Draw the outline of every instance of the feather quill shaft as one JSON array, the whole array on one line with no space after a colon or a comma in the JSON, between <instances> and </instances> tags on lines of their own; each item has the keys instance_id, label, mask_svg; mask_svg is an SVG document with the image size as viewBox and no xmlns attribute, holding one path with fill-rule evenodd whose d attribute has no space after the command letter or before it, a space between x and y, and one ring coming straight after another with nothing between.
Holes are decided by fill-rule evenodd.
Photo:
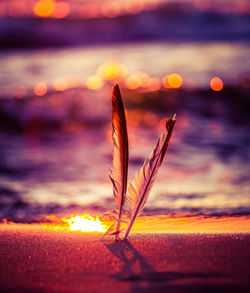
<instances>
[{"instance_id":1,"label":"feather quill shaft","mask_svg":"<svg viewBox=\"0 0 250 293\"><path fill-rule=\"evenodd\" d=\"M166 132L161 135L155 147L150 156L148 163L145 161L140 171L140 177L136 172L133 183L130 182L130 185L128 189L129 196L127 196L127 201L131 208L131 215L129 224L125 235L124 240L127 238L135 220L141 213L150 193L153 184L156 178L157 171L158 171L161 165L168 147L171 137L174 125L176 120L174 114L174 118L168 118L166 124Z\"/></svg>"},{"instance_id":2,"label":"feather quill shaft","mask_svg":"<svg viewBox=\"0 0 250 293\"><path fill-rule=\"evenodd\" d=\"M115 199L117 204L118 210L118 218L116 230L116 238L117 240L120 228L121 219L125 202L127 187L128 163L128 141L126 121L124 109L119 87L116 83L113 89L112 96L112 127L113 149L113 164L114 170L110 169L110 178L113 184L113 191Z\"/></svg>"}]
</instances>

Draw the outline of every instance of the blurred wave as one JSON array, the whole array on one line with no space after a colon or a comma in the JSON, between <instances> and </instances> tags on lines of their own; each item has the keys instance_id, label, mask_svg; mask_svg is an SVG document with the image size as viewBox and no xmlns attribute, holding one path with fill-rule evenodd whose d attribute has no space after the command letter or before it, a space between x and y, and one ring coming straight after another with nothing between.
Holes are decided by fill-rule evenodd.
<instances>
[{"instance_id":1,"label":"blurred wave","mask_svg":"<svg viewBox=\"0 0 250 293\"><path fill-rule=\"evenodd\" d=\"M92 95L93 91L73 89L58 93L50 93L42 97L32 97L24 99L0 99L0 106L0 138L0 195L1 199L0 217L18 221L36 221L40 216L53 213L88 212L99 214L113 207L112 188L108 178L107 165L112 165L111 126L110 122L111 108L109 94L111 89L108 87ZM229 215L250 214L250 175L249 169L250 153L249 116L250 104L248 88L226 87L223 91L215 93L205 90L171 90L148 92L122 90L127 110L128 126L130 145L130 165L129 176L132 180L134 172L140 168L144 159L148 157L157 138L164 126L164 117L177 113L176 127L170 147L145 210L145 214Z\"/></svg>"}]
</instances>

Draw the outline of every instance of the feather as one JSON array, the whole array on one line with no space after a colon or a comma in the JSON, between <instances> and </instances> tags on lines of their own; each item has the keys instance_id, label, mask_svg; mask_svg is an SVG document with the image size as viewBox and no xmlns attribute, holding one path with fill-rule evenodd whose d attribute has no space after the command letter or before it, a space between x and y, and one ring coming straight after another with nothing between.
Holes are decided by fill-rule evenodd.
<instances>
[{"instance_id":1,"label":"feather","mask_svg":"<svg viewBox=\"0 0 250 293\"><path fill-rule=\"evenodd\" d=\"M140 171L140 175L136 172L133 182L129 184L128 192L127 201L130 206L131 210L130 221L127 230L125 234L124 240L127 238L135 220L141 213L146 202L148 198L153 184L156 178L156 175L161 165L168 147L172 133L174 125L176 120L174 114L174 118L168 118L166 124L166 129L167 131L161 134L156 145L149 158L148 164L145 161Z\"/></svg>"},{"instance_id":2,"label":"feather","mask_svg":"<svg viewBox=\"0 0 250 293\"><path fill-rule=\"evenodd\" d=\"M115 85L113 89L112 96L112 127L113 149L113 165L114 169L110 169L110 174L109 176L112 182L113 186L113 190L114 196L118 209L117 221L117 225L115 235L117 240L120 229L120 224L126 197L127 187L128 163L128 141L126 121L124 109L119 87L118 85Z\"/></svg>"}]
</instances>

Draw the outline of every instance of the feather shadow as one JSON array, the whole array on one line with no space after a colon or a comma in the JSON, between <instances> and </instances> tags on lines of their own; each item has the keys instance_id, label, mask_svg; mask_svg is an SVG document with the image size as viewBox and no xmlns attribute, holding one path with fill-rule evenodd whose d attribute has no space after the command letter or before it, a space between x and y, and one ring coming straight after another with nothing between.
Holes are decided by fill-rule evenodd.
<instances>
[{"instance_id":1,"label":"feather shadow","mask_svg":"<svg viewBox=\"0 0 250 293\"><path fill-rule=\"evenodd\" d=\"M119 266L120 270L116 273L111 275L111 277L119 281L129 283L131 286L130 293L150 293L155 292L162 293L191 292L191 293L206 292L226 293L247 292L245 287L238 284L233 284L228 276L217 272L196 272L174 271L167 270L167 271L156 271L153 266L149 264L146 258L140 253L137 250L130 241L125 240L122 242L114 242L106 244L105 245L109 250L119 261ZM163 256L164 259L167 256Z\"/></svg>"}]
</instances>

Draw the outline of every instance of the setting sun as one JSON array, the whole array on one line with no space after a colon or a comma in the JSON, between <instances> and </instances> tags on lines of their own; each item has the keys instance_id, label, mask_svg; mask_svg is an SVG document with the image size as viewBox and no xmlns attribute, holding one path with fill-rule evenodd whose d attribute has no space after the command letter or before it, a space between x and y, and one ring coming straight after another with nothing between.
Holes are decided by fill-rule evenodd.
<instances>
[{"instance_id":1,"label":"setting sun","mask_svg":"<svg viewBox=\"0 0 250 293\"><path fill-rule=\"evenodd\" d=\"M100 221L99 217L93 217L89 215L85 214L86 215L78 216L74 216L68 219L66 218L62 218L62 221L68 223L69 225L69 230L73 231L92 232L105 232L106 230L105 225Z\"/></svg>"},{"instance_id":2,"label":"setting sun","mask_svg":"<svg viewBox=\"0 0 250 293\"><path fill-rule=\"evenodd\" d=\"M105 232L107 229L106 225L100 220L99 216L92 216L88 214L83 214L85 215L77 215L69 217L60 218L60 219L53 216L47 216L46 219L51 221L51 223L47 224L43 224L43 227L50 230L67 230L71 231L92 232Z\"/></svg>"}]
</instances>

